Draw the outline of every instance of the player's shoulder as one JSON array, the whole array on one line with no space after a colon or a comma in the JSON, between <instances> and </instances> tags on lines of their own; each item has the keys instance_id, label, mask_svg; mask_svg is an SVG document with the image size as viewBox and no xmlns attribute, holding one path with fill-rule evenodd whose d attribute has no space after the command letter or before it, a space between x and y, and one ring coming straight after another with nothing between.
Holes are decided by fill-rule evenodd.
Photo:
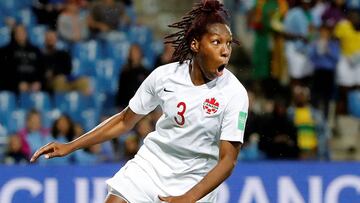
<instances>
[{"instance_id":1,"label":"player's shoulder","mask_svg":"<svg viewBox=\"0 0 360 203\"><path fill-rule=\"evenodd\" d=\"M179 68L180 67L184 65L177 62L173 62L171 63L165 64L160 66L153 70L153 73L160 76L165 75L173 74L177 72Z\"/></svg>"},{"instance_id":2,"label":"player's shoulder","mask_svg":"<svg viewBox=\"0 0 360 203\"><path fill-rule=\"evenodd\" d=\"M223 76L224 76L221 80L219 85L222 90L223 88L223 91L222 92L230 96L230 97L236 94L242 96L246 96L247 98L247 91L246 89L236 76L229 70L228 69L224 69L224 71L225 71Z\"/></svg>"}]
</instances>

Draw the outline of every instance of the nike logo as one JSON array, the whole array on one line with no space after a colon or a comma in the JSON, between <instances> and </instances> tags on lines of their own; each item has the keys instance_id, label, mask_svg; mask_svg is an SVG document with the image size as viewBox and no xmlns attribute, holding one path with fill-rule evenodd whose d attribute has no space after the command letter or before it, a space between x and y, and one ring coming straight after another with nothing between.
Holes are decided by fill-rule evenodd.
<instances>
[{"instance_id":1,"label":"nike logo","mask_svg":"<svg viewBox=\"0 0 360 203\"><path fill-rule=\"evenodd\" d=\"M166 89L167 88L162 89L166 92L174 92L174 91Z\"/></svg>"}]
</instances>

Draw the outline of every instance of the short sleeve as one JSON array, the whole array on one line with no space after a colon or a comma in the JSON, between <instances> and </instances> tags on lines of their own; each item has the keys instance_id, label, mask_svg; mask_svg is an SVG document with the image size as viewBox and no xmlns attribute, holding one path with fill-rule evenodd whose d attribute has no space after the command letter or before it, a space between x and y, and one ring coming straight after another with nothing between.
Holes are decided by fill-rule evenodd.
<instances>
[{"instance_id":1,"label":"short sleeve","mask_svg":"<svg viewBox=\"0 0 360 203\"><path fill-rule=\"evenodd\" d=\"M138 114L145 115L147 114L156 108L159 104L159 99L157 95L156 94L156 79L157 81L156 73L157 71L155 70L146 78L138 89L133 97L129 102L129 106L132 111Z\"/></svg>"},{"instance_id":2,"label":"short sleeve","mask_svg":"<svg viewBox=\"0 0 360 203\"><path fill-rule=\"evenodd\" d=\"M230 100L225 109L224 114L224 115L221 127L221 131L220 140L235 141L244 143L243 142L243 140L245 128L248 112L249 100L246 91L243 92L235 95L230 99Z\"/></svg>"}]
</instances>

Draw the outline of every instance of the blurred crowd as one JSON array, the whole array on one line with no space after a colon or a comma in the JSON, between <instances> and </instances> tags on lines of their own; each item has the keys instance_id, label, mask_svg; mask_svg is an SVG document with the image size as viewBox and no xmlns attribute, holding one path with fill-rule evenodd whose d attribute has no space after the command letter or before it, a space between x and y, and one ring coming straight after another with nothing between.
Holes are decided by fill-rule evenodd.
<instances>
[{"instance_id":1,"label":"blurred crowd","mask_svg":"<svg viewBox=\"0 0 360 203\"><path fill-rule=\"evenodd\" d=\"M242 158L248 160L271 159L329 160L333 159L334 137L352 140L353 144L346 145L348 154L356 153L360 128L359 122L360 96L360 0L257 0L255 1L238 1L243 19L241 27L243 33L251 33L250 38L245 34L239 36L248 50L251 63L248 87L251 103L248 124L245 137L247 141L242 151ZM351 133L343 128L354 129Z\"/></svg>"},{"instance_id":2,"label":"blurred crowd","mask_svg":"<svg viewBox=\"0 0 360 203\"><path fill-rule=\"evenodd\" d=\"M133 2L128 0L8 0L0 3L0 163L11 164L27 164L30 156L41 146L51 141L66 142L74 139L125 107L141 83L155 67L171 62L173 48L154 38L149 27L138 22ZM248 91L250 104L244 144L239 160L332 160L331 138L342 135L341 129L347 130L346 119L351 120L354 129L353 137L360 135L360 0L225 0L224 3L230 10L234 35L241 43L241 47L234 47L233 62L228 66L241 79ZM55 165L68 164L92 164L131 159L141 145L145 136L154 129L157 120L161 114L161 110L157 109L137 124L132 131L114 140L77 151L70 156L46 161L40 159L39 164ZM357 141L349 143L349 154L356 151ZM241 67L245 61L249 61L248 67Z\"/></svg>"},{"instance_id":3,"label":"blurred crowd","mask_svg":"<svg viewBox=\"0 0 360 203\"><path fill-rule=\"evenodd\" d=\"M157 46L152 36L152 31L146 26L137 23L132 1L98 0L94 1L78 0L56 0L32 1L8 0L0 3L0 137L0 162L8 164L27 163L31 155L41 146L51 141L66 142L74 139L125 107L141 83L155 67L170 62L173 49L171 46ZM91 164L131 159L137 151L144 137L154 129L154 125L159 115L158 109L137 124L134 130L116 140L78 151L71 156L45 162L41 159L40 164Z\"/></svg>"}]
</instances>

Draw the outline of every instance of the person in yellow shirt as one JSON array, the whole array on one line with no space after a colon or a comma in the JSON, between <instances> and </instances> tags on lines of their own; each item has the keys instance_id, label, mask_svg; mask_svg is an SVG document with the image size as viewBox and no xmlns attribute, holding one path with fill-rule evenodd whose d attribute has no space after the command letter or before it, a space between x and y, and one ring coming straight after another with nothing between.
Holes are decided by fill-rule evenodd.
<instances>
[{"instance_id":1,"label":"person in yellow shirt","mask_svg":"<svg viewBox=\"0 0 360 203\"><path fill-rule=\"evenodd\" d=\"M293 104L288 110L288 115L292 120L297 130L297 141L298 147L300 151L300 159L306 160L325 159L329 159L328 143L329 131L325 123L324 118L318 109L314 108L310 103L310 91L307 87L299 86L295 86L293 90Z\"/></svg>"},{"instance_id":2,"label":"person in yellow shirt","mask_svg":"<svg viewBox=\"0 0 360 203\"><path fill-rule=\"evenodd\" d=\"M347 95L348 91L356 87L360 87L360 32L359 28L360 22L360 13L356 10L348 10L347 17L339 22L334 29L334 34L338 39L340 43L341 51L341 56L337 67L336 78L337 84L339 87L339 97L337 107L337 114L346 114L347 112L346 103L347 105Z\"/></svg>"}]
</instances>

